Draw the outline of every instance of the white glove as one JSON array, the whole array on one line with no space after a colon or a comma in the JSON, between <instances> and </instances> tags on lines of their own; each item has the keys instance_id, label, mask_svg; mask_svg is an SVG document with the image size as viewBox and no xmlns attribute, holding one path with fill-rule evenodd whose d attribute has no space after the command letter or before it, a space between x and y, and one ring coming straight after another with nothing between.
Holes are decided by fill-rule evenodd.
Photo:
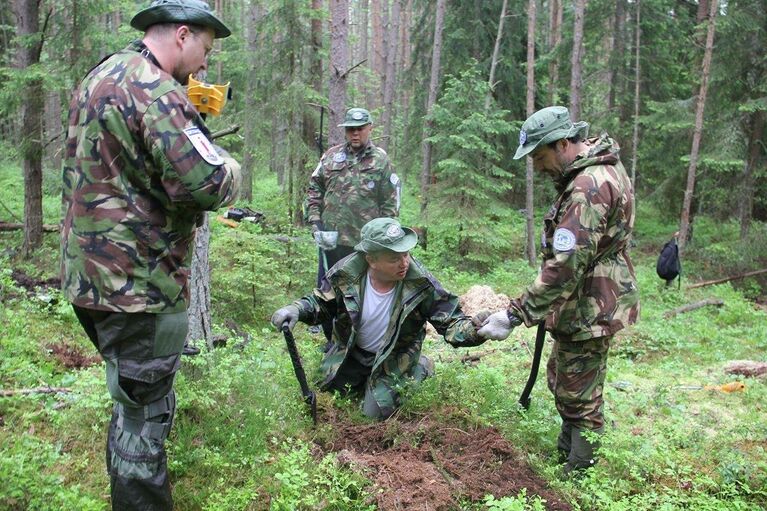
<instances>
[{"instance_id":1,"label":"white glove","mask_svg":"<svg viewBox=\"0 0 767 511\"><path fill-rule=\"evenodd\" d=\"M504 310L491 314L485 321L482 327L477 331L477 335L485 339L502 340L506 339L510 334L514 327L520 323L512 324L506 310Z\"/></svg>"},{"instance_id":2,"label":"white glove","mask_svg":"<svg viewBox=\"0 0 767 511\"><path fill-rule=\"evenodd\" d=\"M315 231L313 234L315 241L319 248L323 250L331 250L335 249L337 245L338 233L337 231Z\"/></svg>"},{"instance_id":3,"label":"white glove","mask_svg":"<svg viewBox=\"0 0 767 511\"><path fill-rule=\"evenodd\" d=\"M288 328L292 331L299 318L299 309L294 305L289 305L276 311L271 318L271 323L278 329L282 329L283 324L288 323Z\"/></svg>"}]
</instances>

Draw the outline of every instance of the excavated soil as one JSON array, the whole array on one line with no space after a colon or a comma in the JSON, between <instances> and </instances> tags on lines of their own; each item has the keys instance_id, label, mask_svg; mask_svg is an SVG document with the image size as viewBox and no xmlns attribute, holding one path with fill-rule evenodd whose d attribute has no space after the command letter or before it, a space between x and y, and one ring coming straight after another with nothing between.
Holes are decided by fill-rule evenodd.
<instances>
[{"instance_id":1,"label":"excavated soil","mask_svg":"<svg viewBox=\"0 0 767 511\"><path fill-rule=\"evenodd\" d=\"M323 452L335 452L340 462L364 473L374 482L372 492L380 510L422 510L443 511L461 509L461 502L477 502L490 493L497 498L516 495L524 488L528 497L540 496L548 510L571 510L570 506L548 487L547 483L533 472L526 462L523 454L502 437L496 429L490 427L470 426L455 420L426 416L418 419L394 418L381 423L369 424L348 424L336 417L322 416L320 422L330 422L334 434L332 439L318 442ZM333 414L331 410L323 410L322 415Z\"/></svg>"},{"instance_id":2,"label":"excavated soil","mask_svg":"<svg viewBox=\"0 0 767 511\"><path fill-rule=\"evenodd\" d=\"M60 280L58 277L54 277L46 279L40 279L28 276L27 274L22 271L17 269L12 269L11 278L15 281L18 286L22 287L29 292L34 292L36 288L45 289L51 288L60 289Z\"/></svg>"},{"instance_id":3,"label":"excavated soil","mask_svg":"<svg viewBox=\"0 0 767 511\"><path fill-rule=\"evenodd\" d=\"M60 363L68 369L80 369L89 367L100 363L102 358L98 355L94 355L83 352L80 348L63 343L51 344L46 346L50 354Z\"/></svg>"}]
</instances>

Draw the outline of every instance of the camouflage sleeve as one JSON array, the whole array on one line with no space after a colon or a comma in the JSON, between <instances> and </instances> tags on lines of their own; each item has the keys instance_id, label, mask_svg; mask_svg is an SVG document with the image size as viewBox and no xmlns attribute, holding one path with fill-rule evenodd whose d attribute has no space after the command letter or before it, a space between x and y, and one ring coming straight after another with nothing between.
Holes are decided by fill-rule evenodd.
<instances>
[{"instance_id":1,"label":"camouflage sleeve","mask_svg":"<svg viewBox=\"0 0 767 511\"><path fill-rule=\"evenodd\" d=\"M237 197L241 181L240 166L236 161L227 155L222 156L208 138L206 133L197 127L197 113L190 107L187 99L177 89L160 97L149 106L143 117L143 135L145 146L151 150L151 156L162 173L159 177L163 190L175 205L182 208L186 207L195 210L213 210L232 203Z\"/></svg>"},{"instance_id":2,"label":"camouflage sleeve","mask_svg":"<svg viewBox=\"0 0 767 511\"><path fill-rule=\"evenodd\" d=\"M303 297L292 304L299 308L299 320L307 324L312 325L320 324L336 316L337 312L336 295L335 291L326 278L323 278L320 288L315 288L312 294Z\"/></svg>"},{"instance_id":3,"label":"camouflage sleeve","mask_svg":"<svg viewBox=\"0 0 767 511\"><path fill-rule=\"evenodd\" d=\"M476 335L477 330L470 318L463 313L457 296L445 290L435 278L429 278L434 285L433 298L425 303L428 303L427 319L439 334L443 336L446 342L455 348L476 346L485 342L487 340Z\"/></svg>"},{"instance_id":4,"label":"camouflage sleeve","mask_svg":"<svg viewBox=\"0 0 767 511\"><path fill-rule=\"evenodd\" d=\"M554 233L552 244L553 257L545 260L540 271L533 284L529 286L521 298L512 300L510 308L529 327L545 319L552 307L567 300L580 283L596 253L599 240L605 228L609 209L609 197L599 197L599 191L592 186L591 178L581 175L576 178L573 191L569 201L562 206L564 210Z\"/></svg>"},{"instance_id":5,"label":"camouflage sleeve","mask_svg":"<svg viewBox=\"0 0 767 511\"><path fill-rule=\"evenodd\" d=\"M402 183L399 177L394 171L390 161L387 156L383 165L383 181L380 187L380 216L393 218L398 217L400 208Z\"/></svg>"},{"instance_id":6,"label":"camouflage sleeve","mask_svg":"<svg viewBox=\"0 0 767 511\"><path fill-rule=\"evenodd\" d=\"M305 221L310 224L316 222L321 222L325 192L325 186L323 170L323 163L325 156L324 154L317 166L311 175L307 192L305 204Z\"/></svg>"}]
</instances>

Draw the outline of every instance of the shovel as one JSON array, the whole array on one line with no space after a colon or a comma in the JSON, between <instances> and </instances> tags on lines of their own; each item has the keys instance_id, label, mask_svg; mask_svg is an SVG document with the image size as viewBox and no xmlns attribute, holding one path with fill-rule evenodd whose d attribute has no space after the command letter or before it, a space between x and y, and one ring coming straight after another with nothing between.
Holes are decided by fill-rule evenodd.
<instances>
[{"instance_id":1,"label":"shovel","mask_svg":"<svg viewBox=\"0 0 767 511\"><path fill-rule=\"evenodd\" d=\"M281 328L284 335L287 346L295 373L300 385L302 394L304 400L309 406L312 419L315 427L317 423L316 394L310 390L306 378L297 349L294 337L286 321Z\"/></svg>"}]
</instances>

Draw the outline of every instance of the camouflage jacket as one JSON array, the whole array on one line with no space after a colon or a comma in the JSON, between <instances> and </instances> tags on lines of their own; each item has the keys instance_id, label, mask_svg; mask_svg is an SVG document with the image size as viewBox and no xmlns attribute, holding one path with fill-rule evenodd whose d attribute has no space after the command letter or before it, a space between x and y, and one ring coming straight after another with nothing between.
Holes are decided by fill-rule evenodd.
<instances>
[{"instance_id":1,"label":"camouflage jacket","mask_svg":"<svg viewBox=\"0 0 767 511\"><path fill-rule=\"evenodd\" d=\"M512 300L510 307L529 327L545 318L547 329L560 341L576 341L611 335L637 320L639 313L639 293L633 267L627 252L634 225L634 200L630 181L619 159L619 146L606 135L588 141L589 151L578 156L564 172L562 181L557 183L560 195L544 218L545 227L542 239L542 266L535 281L519 299Z\"/></svg>"},{"instance_id":2,"label":"camouflage jacket","mask_svg":"<svg viewBox=\"0 0 767 511\"><path fill-rule=\"evenodd\" d=\"M201 118L187 97L184 88L159 66L155 58L141 41L137 41L108 58L89 72L73 95L69 112L69 123L63 167L61 262L62 289L73 304L91 309L130 312L170 313L187 309L192 240L202 212L230 204L237 196L240 180L239 169L224 160L212 146Z\"/></svg>"},{"instance_id":3,"label":"camouflage jacket","mask_svg":"<svg viewBox=\"0 0 767 511\"><path fill-rule=\"evenodd\" d=\"M325 231L339 231L338 244L352 247L360 241L360 229L370 220L380 217L397 217L399 212L401 189L401 182L398 176L394 173L388 157L384 150L368 142L365 148L356 154L348 144L335 146L326 151L311 176L305 203L305 219L308 223L321 222Z\"/></svg>"},{"instance_id":4,"label":"camouflage jacket","mask_svg":"<svg viewBox=\"0 0 767 511\"><path fill-rule=\"evenodd\" d=\"M476 329L470 318L463 314L456 296L442 288L441 284L416 260L412 259L405 279L397 284L390 322L384 338L384 343L374 361L370 378L373 383L380 373L396 377L409 376L418 363L426 331L425 326L426 321L432 324L440 335L455 348L480 345L486 340L476 336ZM320 288L315 289L313 293L293 303L300 308L299 320L309 324L319 324L331 318L335 318L332 337L333 344L321 364L322 380L321 384L323 388L330 384L353 348L362 314L363 294L367 271L367 265L363 254L356 252L337 263L326 275Z\"/></svg>"}]
</instances>

